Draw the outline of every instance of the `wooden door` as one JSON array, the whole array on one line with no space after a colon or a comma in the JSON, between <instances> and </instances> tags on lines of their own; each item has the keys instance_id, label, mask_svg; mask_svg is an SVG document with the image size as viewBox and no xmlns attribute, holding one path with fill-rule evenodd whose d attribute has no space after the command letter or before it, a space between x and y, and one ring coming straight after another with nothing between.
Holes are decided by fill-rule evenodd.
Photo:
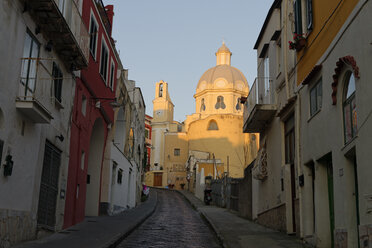
<instances>
[{"instance_id":1,"label":"wooden door","mask_svg":"<svg viewBox=\"0 0 372 248\"><path fill-rule=\"evenodd\" d=\"M154 186L162 186L162 174L164 173L154 173Z\"/></svg>"}]
</instances>

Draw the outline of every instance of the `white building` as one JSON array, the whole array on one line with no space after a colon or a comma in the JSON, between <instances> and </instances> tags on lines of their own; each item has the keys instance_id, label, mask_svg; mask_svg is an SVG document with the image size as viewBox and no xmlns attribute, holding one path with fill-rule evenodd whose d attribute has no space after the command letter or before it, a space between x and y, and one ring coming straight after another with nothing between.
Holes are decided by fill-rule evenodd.
<instances>
[{"instance_id":1,"label":"white building","mask_svg":"<svg viewBox=\"0 0 372 248\"><path fill-rule=\"evenodd\" d=\"M87 66L88 46L89 35L81 19L82 1L67 0L63 1L51 1L47 3L40 1L7 1L0 3L0 55L1 59L0 66L0 188L0 224L0 247L6 246L37 237L41 230L58 230L62 229L70 142L69 143L71 117L75 88L75 71ZM45 8L46 3L49 7Z\"/></svg>"}]
</instances>

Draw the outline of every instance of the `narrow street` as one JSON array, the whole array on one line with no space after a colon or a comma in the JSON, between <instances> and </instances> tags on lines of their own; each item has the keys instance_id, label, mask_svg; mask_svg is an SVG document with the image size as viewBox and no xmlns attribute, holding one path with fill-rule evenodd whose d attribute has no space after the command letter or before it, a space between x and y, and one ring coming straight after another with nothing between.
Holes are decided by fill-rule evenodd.
<instances>
[{"instance_id":1,"label":"narrow street","mask_svg":"<svg viewBox=\"0 0 372 248\"><path fill-rule=\"evenodd\" d=\"M190 204L186 202L182 196L176 192L172 191L157 190L158 196L158 204L154 214L124 240L118 247L122 248L127 247L160 247L164 248L183 247L220 247L217 239L214 234L201 218L197 212L191 208Z\"/></svg>"}]
</instances>

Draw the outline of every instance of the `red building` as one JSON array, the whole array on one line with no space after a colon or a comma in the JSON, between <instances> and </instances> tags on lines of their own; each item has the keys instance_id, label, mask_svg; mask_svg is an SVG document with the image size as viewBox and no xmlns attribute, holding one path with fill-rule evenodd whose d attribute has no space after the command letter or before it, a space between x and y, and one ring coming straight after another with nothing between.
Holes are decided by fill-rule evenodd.
<instances>
[{"instance_id":1,"label":"red building","mask_svg":"<svg viewBox=\"0 0 372 248\"><path fill-rule=\"evenodd\" d=\"M115 101L116 78L119 59L111 37L113 14L113 5L104 6L101 0L83 0L82 15L83 21L90 34L89 48L90 52L88 68L82 70L76 81L76 86L73 111L72 115L70 152L64 221L64 229L82 221L85 216L97 216L100 212L100 197L104 152L107 134L114 120L114 112L110 102Z\"/></svg>"},{"instance_id":2,"label":"red building","mask_svg":"<svg viewBox=\"0 0 372 248\"><path fill-rule=\"evenodd\" d=\"M151 140L152 130L151 123L153 118L151 116L147 115L145 115L145 139L146 155L146 170L147 172L150 168L151 146Z\"/></svg>"}]
</instances>

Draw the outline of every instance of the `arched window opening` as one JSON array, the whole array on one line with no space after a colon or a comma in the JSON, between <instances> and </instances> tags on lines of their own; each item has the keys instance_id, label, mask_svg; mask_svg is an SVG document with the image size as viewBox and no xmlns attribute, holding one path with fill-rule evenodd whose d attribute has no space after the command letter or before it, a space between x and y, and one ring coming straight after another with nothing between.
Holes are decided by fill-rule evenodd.
<instances>
[{"instance_id":1,"label":"arched window opening","mask_svg":"<svg viewBox=\"0 0 372 248\"><path fill-rule=\"evenodd\" d=\"M224 97L222 96L218 96L217 98L217 102L215 106L216 109L221 109L219 108L224 109L226 108L226 105L224 103Z\"/></svg>"},{"instance_id":2,"label":"arched window opening","mask_svg":"<svg viewBox=\"0 0 372 248\"><path fill-rule=\"evenodd\" d=\"M241 106L240 98L237 98L236 110L238 110L238 111L242 109Z\"/></svg>"},{"instance_id":3,"label":"arched window opening","mask_svg":"<svg viewBox=\"0 0 372 248\"><path fill-rule=\"evenodd\" d=\"M217 123L215 120L211 120L208 125L208 130L219 130Z\"/></svg>"},{"instance_id":4,"label":"arched window opening","mask_svg":"<svg viewBox=\"0 0 372 248\"><path fill-rule=\"evenodd\" d=\"M344 139L345 143L347 143L352 139L355 137L357 130L357 114L356 110L355 89L355 78L352 72L350 71L346 73L345 78L345 85L343 97L343 106L344 128Z\"/></svg>"},{"instance_id":5,"label":"arched window opening","mask_svg":"<svg viewBox=\"0 0 372 248\"><path fill-rule=\"evenodd\" d=\"M206 108L205 105L204 98L202 99L201 100L201 105L200 109L201 113L203 110L204 112Z\"/></svg>"},{"instance_id":6,"label":"arched window opening","mask_svg":"<svg viewBox=\"0 0 372 248\"><path fill-rule=\"evenodd\" d=\"M159 97L162 97L163 95L163 86L162 82L159 86Z\"/></svg>"}]
</instances>

